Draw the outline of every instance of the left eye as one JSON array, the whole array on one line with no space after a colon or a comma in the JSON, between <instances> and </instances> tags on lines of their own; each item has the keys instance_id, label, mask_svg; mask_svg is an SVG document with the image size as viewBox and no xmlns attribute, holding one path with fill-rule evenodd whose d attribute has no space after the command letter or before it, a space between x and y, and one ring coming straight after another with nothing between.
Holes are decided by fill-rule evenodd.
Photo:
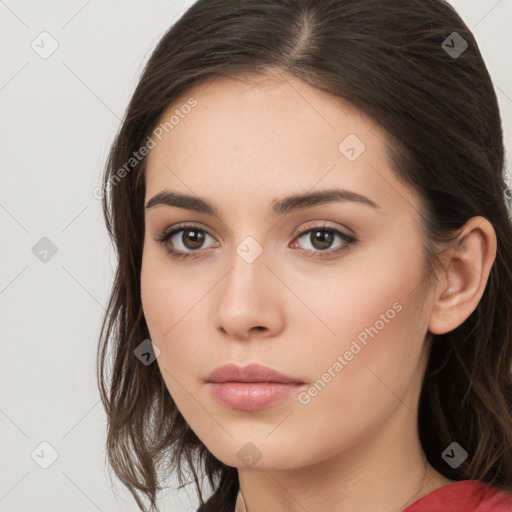
<instances>
[{"instance_id":1,"label":"left eye","mask_svg":"<svg viewBox=\"0 0 512 512\"><path fill-rule=\"evenodd\" d=\"M312 249L306 248L305 250L312 252L319 252L329 254L336 253L341 250L347 249L350 244L356 242L355 238L340 231L334 228L318 227L313 227L301 233L297 238L297 240L305 237L305 239L310 241ZM344 243L338 244L338 248L331 249L333 242L336 237L340 238Z\"/></svg>"}]
</instances>

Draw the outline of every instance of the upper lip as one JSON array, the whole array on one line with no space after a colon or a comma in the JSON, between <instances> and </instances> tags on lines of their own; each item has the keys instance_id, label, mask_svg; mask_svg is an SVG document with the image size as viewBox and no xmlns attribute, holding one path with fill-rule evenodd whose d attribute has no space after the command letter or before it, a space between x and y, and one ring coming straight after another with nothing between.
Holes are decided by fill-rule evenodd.
<instances>
[{"instance_id":1,"label":"upper lip","mask_svg":"<svg viewBox=\"0 0 512 512\"><path fill-rule=\"evenodd\" d=\"M289 383L302 384L303 382L298 379L291 377L285 375L272 368L253 363L243 367L240 367L233 363L229 363L219 367L209 374L206 380L208 382L259 382Z\"/></svg>"}]
</instances>

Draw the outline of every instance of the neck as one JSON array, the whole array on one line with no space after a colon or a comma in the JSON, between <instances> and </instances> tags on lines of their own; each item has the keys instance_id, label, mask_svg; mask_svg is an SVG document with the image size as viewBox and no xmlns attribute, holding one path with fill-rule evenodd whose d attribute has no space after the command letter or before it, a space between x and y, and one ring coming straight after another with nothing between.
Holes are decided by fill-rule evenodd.
<instances>
[{"instance_id":1,"label":"neck","mask_svg":"<svg viewBox=\"0 0 512 512\"><path fill-rule=\"evenodd\" d=\"M371 433L350 448L332 457L326 458L306 467L286 469L272 469L239 468L238 472L241 492L248 512L284 511L295 512L319 512L327 510L334 512L376 512L399 512L432 491L452 482L437 472L428 464L417 436L416 415L401 404L395 414L379 431L378 435Z\"/></svg>"}]
</instances>

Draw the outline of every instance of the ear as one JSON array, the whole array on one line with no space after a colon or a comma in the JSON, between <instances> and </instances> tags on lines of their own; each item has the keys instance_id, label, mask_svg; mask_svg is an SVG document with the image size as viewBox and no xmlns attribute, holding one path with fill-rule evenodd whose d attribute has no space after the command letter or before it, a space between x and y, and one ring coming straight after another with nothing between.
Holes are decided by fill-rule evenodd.
<instances>
[{"instance_id":1,"label":"ear","mask_svg":"<svg viewBox=\"0 0 512 512\"><path fill-rule=\"evenodd\" d=\"M480 216L470 218L464 226L458 238L460 242L449 254L438 281L433 298L434 302L429 323L429 331L434 334L442 334L452 331L464 322L476 308L484 292L490 272L496 256L497 241L494 229L488 220Z\"/></svg>"}]
</instances>

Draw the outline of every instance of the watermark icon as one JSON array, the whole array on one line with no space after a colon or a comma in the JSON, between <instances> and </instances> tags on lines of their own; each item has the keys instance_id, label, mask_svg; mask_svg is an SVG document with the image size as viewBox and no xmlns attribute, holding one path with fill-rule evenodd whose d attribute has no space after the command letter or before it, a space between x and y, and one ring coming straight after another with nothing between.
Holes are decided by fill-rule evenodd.
<instances>
[{"instance_id":1,"label":"watermark icon","mask_svg":"<svg viewBox=\"0 0 512 512\"><path fill-rule=\"evenodd\" d=\"M160 355L160 351L158 347L149 339L145 339L142 343L138 345L134 352L135 356L146 366L148 366L154 362Z\"/></svg>"},{"instance_id":2,"label":"watermark icon","mask_svg":"<svg viewBox=\"0 0 512 512\"><path fill-rule=\"evenodd\" d=\"M453 59L457 59L468 47L468 43L460 34L456 32L452 32L443 42L441 46Z\"/></svg>"},{"instance_id":3,"label":"watermark icon","mask_svg":"<svg viewBox=\"0 0 512 512\"><path fill-rule=\"evenodd\" d=\"M313 397L317 396L337 374L343 370L355 356L367 345L369 335L372 339L404 308L399 302L395 302L385 313L381 313L373 326L366 328L358 334L356 338L352 342L349 349L345 351L343 355L338 355L336 360L322 375L315 383L306 390L298 394L297 399L302 405L306 405L310 403Z\"/></svg>"},{"instance_id":4,"label":"watermark icon","mask_svg":"<svg viewBox=\"0 0 512 512\"><path fill-rule=\"evenodd\" d=\"M52 35L45 31L42 31L31 43L31 47L34 52L38 54L40 58L45 59L49 58L54 52L58 49L59 45L56 39Z\"/></svg>"},{"instance_id":5,"label":"watermark icon","mask_svg":"<svg viewBox=\"0 0 512 512\"><path fill-rule=\"evenodd\" d=\"M259 243L251 236L248 236L237 246L236 251L239 256L245 261L250 264L256 260L260 256L263 251L263 249Z\"/></svg>"},{"instance_id":6,"label":"watermark icon","mask_svg":"<svg viewBox=\"0 0 512 512\"><path fill-rule=\"evenodd\" d=\"M135 168L140 161L149 154L150 150L156 147L157 143L154 139L158 139L158 141L162 141L164 133L168 133L176 127L185 116L191 112L192 108L197 106L198 102L193 96L188 101L179 108L174 110L174 114L169 117L168 121L161 123L153 130L151 135L147 137L145 142L138 150L133 152L132 155L123 166L110 176L106 186L108 192L128 174ZM97 199L101 200L104 196L104 191L102 186L98 186L93 189L93 196Z\"/></svg>"},{"instance_id":7,"label":"watermark icon","mask_svg":"<svg viewBox=\"0 0 512 512\"><path fill-rule=\"evenodd\" d=\"M458 468L468 457L468 453L456 442L452 442L441 454L442 458L454 469Z\"/></svg>"},{"instance_id":8,"label":"watermark icon","mask_svg":"<svg viewBox=\"0 0 512 512\"><path fill-rule=\"evenodd\" d=\"M338 149L349 161L353 162L365 151L366 147L362 140L358 138L355 134L350 134L339 144Z\"/></svg>"},{"instance_id":9,"label":"watermark icon","mask_svg":"<svg viewBox=\"0 0 512 512\"><path fill-rule=\"evenodd\" d=\"M58 459L59 455L57 451L49 442L43 441L31 452L31 458L43 469L47 469Z\"/></svg>"},{"instance_id":10,"label":"watermark icon","mask_svg":"<svg viewBox=\"0 0 512 512\"><path fill-rule=\"evenodd\" d=\"M262 457L262 452L252 443L248 441L237 453L237 457L245 466L249 467L253 467Z\"/></svg>"},{"instance_id":11,"label":"watermark icon","mask_svg":"<svg viewBox=\"0 0 512 512\"><path fill-rule=\"evenodd\" d=\"M52 259L54 255L59 251L57 247L48 237L42 237L32 248L32 252L41 262L46 263Z\"/></svg>"}]
</instances>

